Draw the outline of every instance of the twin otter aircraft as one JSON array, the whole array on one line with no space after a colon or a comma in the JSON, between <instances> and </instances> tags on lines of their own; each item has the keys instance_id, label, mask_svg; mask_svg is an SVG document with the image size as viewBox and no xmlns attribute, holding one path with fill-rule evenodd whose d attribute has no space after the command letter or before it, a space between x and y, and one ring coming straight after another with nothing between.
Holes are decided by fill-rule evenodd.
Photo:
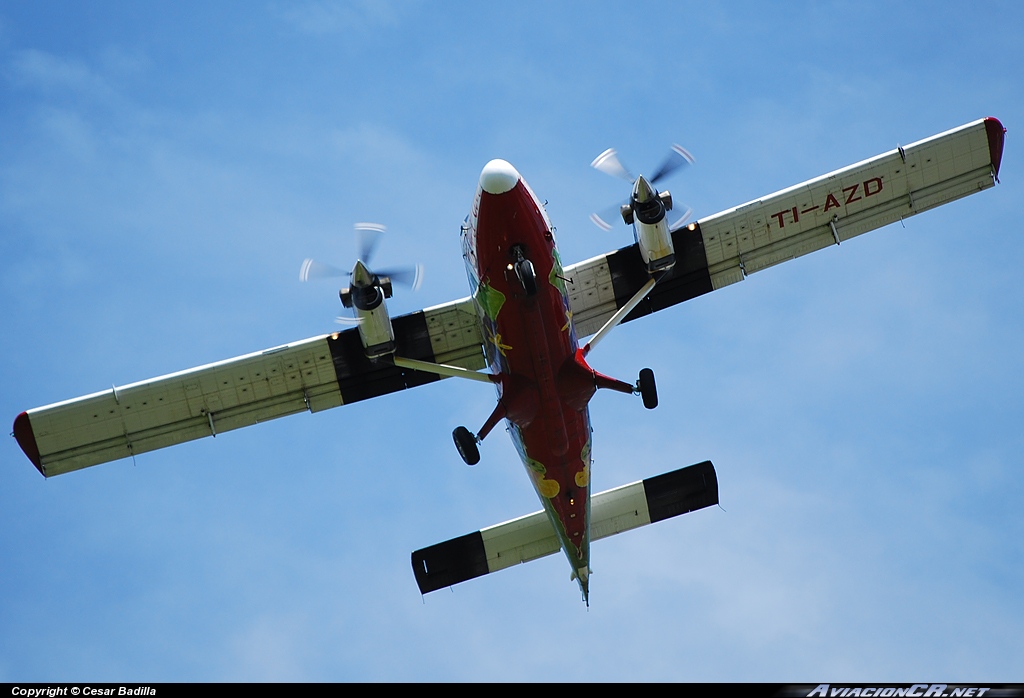
<instances>
[{"instance_id":1,"label":"twin otter aircraft","mask_svg":"<svg viewBox=\"0 0 1024 698\"><path fill-rule=\"evenodd\" d=\"M997 119L988 117L683 226L669 224L672 196L655 188L658 176L636 178L621 217L634 228L634 245L563 268L545 208L511 163L494 159L483 168L471 212L461 230L471 297L390 319L385 303L395 273L373 273L364 259L356 262L341 301L354 311L358 327L24 412L15 419L14 434L30 461L47 477L299 412L323 410L455 376L495 384L498 405L475 433L461 426L452 434L461 457L470 465L479 461L478 445L503 418L544 510L412 553L412 567L421 592L425 593L563 550L584 598L588 602L591 541L718 503L715 467L706 462L597 494L590 490L591 432L588 404L598 388L640 395L647 409L658 405L653 373L645 368L633 384L597 373L586 361L590 350L617 325L739 281L749 274L993 186L997 181L1005 131ZM622 169L608 150L593 165L606 171Z\"/></svg>"}]
</instances>

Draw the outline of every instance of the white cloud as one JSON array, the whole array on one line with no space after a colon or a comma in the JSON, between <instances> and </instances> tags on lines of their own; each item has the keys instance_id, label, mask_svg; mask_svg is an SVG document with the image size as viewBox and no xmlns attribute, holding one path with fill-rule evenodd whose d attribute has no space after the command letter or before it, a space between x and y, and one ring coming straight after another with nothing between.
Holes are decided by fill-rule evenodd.
<instances>
[{"instance_id":1,"label":"white cloud","mask_svg":"<svg viewBox=\"0 0 1024 698\"><path fill-rule=\"evenodd\" d=\"M106 98L114 93L106 79L93 70L80 60L60 57L46 52L34 49L27 49L16 52L11 66L13 78L18 85L52 95L68 92L80 95Z\"/></svg>"}]
</instances>

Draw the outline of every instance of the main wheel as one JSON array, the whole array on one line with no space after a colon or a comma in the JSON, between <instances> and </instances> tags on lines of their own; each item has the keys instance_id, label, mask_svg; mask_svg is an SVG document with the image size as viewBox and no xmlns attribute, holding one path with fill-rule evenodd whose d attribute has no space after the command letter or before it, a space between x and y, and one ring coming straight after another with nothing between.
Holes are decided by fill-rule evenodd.
<instances>
[{"instance_id":1,"label":"main wheel","mask_svg":"<svg viewBox=\"0 0 1024 698\"><path fill-rule=\"evenodd\" d=\"M460 455L466 464L471 466L477 464L480 459L479 451L476 438L467 428L460 426L453 431L453 439Z\"/></svg>"},{"instance_id":2,"label":"main wheel","mask_svg":"<svg viewBox=\"0 0 1024 698\"><path fill-rule=\"evenodd\" d=\"M531 297L536 294L538 289L536 275L532 262L527 259L521 259L516 265L517 274L523 286L527 296Z\"/></svg>"},{"instance_id":3,"label":"main wheel","mask_svg":"<svg viewBox=\"0 0 1024 698\"><path fill-rule=\"evenodd\" d=\"M653 371L648 368L640 370L638 385L645 408L650 409L656 408L658 404L658 400L655 379Z\"/></svg>"}]
</instances>

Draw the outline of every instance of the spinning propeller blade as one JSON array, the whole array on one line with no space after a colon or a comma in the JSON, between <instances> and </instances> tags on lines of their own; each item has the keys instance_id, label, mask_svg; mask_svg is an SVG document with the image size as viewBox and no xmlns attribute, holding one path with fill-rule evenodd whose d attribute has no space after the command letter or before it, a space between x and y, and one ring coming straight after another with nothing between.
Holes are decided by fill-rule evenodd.
<instances>
[{"instance_id":1,"label":"spinning propeller blade","mask_svg":"<svg viewBox=\"0 0 1024 698\"><path fill-rule=\"evenodd\" d=\"M300 267L299 280L305 282L311 279L316 279L346 276L351 273L326 264L318 262L310 258L306 258Z\"/></svg>"},{"instance_id":2,"label":"spinning propeller blade","mask_svg":"<svg viewBox=\"0 0 1024 698\"><path fill-rule=\"evenodd\" d=\"M680 145L674 143L669 152L653 175L645 180L652 186L694 163L695 159L690 152ZM591 166L604 173L629 182L634 185L637 181L619 159L615 148L609 148L592 161ZM589 219L602 230L611 230L615 222L619 217L623 206L630 203L628 199L622 204L609 208L599 213L592 213ZM683 226L693 211L688 207L669 227L670 231L674 231Z\"/></svg>"},{"instance_id":3,"label":"spinning propeller blade","mask_svg":"<svg viewBox=\"0 0 1024 698\"><path fill-rule=\"evenodd\" d=\"M692 213L692 208L687 207L677 219L669 225L669 231L674 232L684 226L689 219Z\"/></svg>"},{"instance_id":4,"label":"spinning propeller blade","mask_svg":"<svg viewBox=\"0 0 1024 698\"><path fill-rule=\"evenodd\" d=\"M299 279L304 282L314 279L349 277L351 284L362 287L377 286L386 279L392 283L409 287L414 291L418 290L422 283L424 268L420 263L410 267L397 267L373 270L368 265L382 236L386 231L386 227L381 224L362 222L354 225L358 257L352 271L345 271L336 267L307 258L301 265ZM356 317L341 316L335 319L337 323L345 325L360 325L360 320ZM349 304L344 299L349 290L344 290L342 303ZM353 274L357 274L357 278L353 280ZM390 289L385 292L390 297Z\"/></svg>"},{"instance_id":5,"label":"spinning propeller blade","mask_svg":"<svg viewBox=\"0 0 1024 698\"><path fill-rule=\"evenodd\" d=\"M684 167L694 163L694 158L686 149L677 144L673 144L670 151L657 170L650 178L650 182L654 184Z\"/></svg>"},{"instance_id":6,"label":"spinning propeller blade","mask_svg":"<svg viewBox=\"0 0 1024 698\"><path fill-rule=\"evenodd\" d=\"M365 222L361 222L354 225L357 241L358 259L362 261L368 265L378 243L381 237L386 231L386 226L380 224Z\"/></svg>"},{"instance_id":7,"label":"spinning propeller blade","mask_svg":"<svg viewBox=\"0 0 1024 698\"><path fill-rule=\"evenodd\" d=\"M592 167L611 176L619 178L632 183L634 179L627 169L623 166L617 155L617 151L613 148L609 148L603 152L590 163Z\"/></svg>"},{"instance_id":8,"label":"spinning propeller blade","mask_svg":"<svg viewBox=\"0 0 1024 698\"><path fill-rule=\"evenodd\" d=\"M620 213L621 206L629 202L628 198L620 204L613 205L600 212L590 214L590 220L601 229L607 231L611 230L613 226L617 221L621 220Z\"/></svg>"},{"instance_id":9,"label":"spinning propeller blade","mask_svg":"<svg viewBox=\"0 0 1024 698\"><path fill-rule=\"evenodd\" d=\"M386 227L380 224L361 222L354 226L357 238L358 260L369 269L369 262L382 236L386 231ZM376 270L372 273L380 277L389 277L392 282L409 287L415 291L419 289L422 283L424 268L422 264L417 264L411 267L400 267ZM343 270L336 267L307 258L300 267L299 279L304 282L314 279L333 278L346 276L351 277L352 272Z\"/></svg>"},{"instance_id":10,"label":"spinning propeller blade","mask_svg":"<svg viewBox=\"0 0 1024 698\"><path fill-rule=\"evenodd\" d=\"M381 269L376 272L380 277L388 277L393 283L397 283L408 287L415 291L419 290L422 283L424 268L422 264L418 264L413 267L408 267Z\"/></svg>"}]
</instances>

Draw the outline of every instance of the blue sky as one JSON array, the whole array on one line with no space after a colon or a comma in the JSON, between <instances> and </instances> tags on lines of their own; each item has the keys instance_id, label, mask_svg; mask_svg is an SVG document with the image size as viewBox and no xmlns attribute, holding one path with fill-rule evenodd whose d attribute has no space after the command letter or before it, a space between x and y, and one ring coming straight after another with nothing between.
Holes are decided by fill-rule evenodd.
<instances>
[{"instance_id":1,"label":"blue sky","mask_svg":"<svg viewBox=\"0 0 1024 698\"><path fill-rule=\"evenodd\" d=\"M629 243L628 231L601 232L586 215L626 195L620 183L587 168L592 157L613 144L636 170L653 166L672 142L682 142L698 159L670 188L701 217L981 117L995 115L1009 128L999 187L779 267L619 330L590 355L597 370L628 378L650 365L658 376L661 405L654 413L617 394L594 399L594 487L604 489L709 458L718 466L723 506L594 544L591 608L586 609L560 555L420 598L408 562L412 550L538 509L512 446L499 430L485 442L479 467L464 467L450 442L454 426L482 424L495 398L486 386L449 381L319 414L299 416L44 481L10 438L0 454L0 681L90 680L922 680L1023 681L1024 558L1021 245L1016 203L1021 202L1022 10L1012 3L939 7L930 3L530 3L321 2L208 3L9 3L0 7L0 269L2 405L9 419L29 408L331 331L338 306L334 285L298 283L298 266L306 255L346 265L355 251L350 226L366 219L388 225L380 263L424 262L428 271L422 291L393 299L395 314L461 297L468 292L457 237L483 164L497 156L513 162L548 206L565 261L576 261Z\"/></svg>"}]
</instances>

